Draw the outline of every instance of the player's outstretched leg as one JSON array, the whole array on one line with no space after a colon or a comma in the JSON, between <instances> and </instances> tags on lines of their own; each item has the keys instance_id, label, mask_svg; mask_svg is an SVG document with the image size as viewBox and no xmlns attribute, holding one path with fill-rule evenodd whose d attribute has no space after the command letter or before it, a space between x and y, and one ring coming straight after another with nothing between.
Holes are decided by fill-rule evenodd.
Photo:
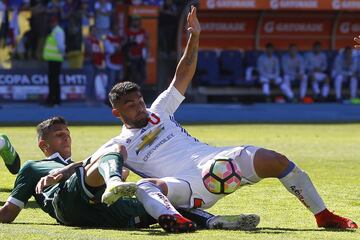
<instances>
[{"instance_id":1,"label":"player's outstretched leg","mask_svg":"<svg viewBox=\"0 0 360 240\"><path fill-rule=\"evenodd\" d=\"M138 187L136 194L137 199L143 204L146 211L155 219L157 219L160 225L165 231L173 233L190 232L194 232L197 228L196 224L192 221L186 218L179 213L171 203L167 197L167 186L165 182L159 179L143 179L137 183Z\"/></svg>"},{"instance_id":2,"label":"player's outstretched leg","mask_svg":"<svg viewBox=\"0 0 360 240\"><path fill-rule=\"evenodd\" d=\"M205 229L214 229L237 230L252 230L256 228L260 221L260 217L258 215L254 214L227 215L214 215L201 209L197 208L193 208L189 209L179 208L178 211L186 218L190 219L196 223L198 228Z\"/></svg>"},{"instance_id":3,"label":"player's outstretched leg","mask_svg":"<svg viewBox=\"0 0 360 240\"><path fill-rule=\"evenodd\" d=\"M0 155L4 161L6 166L10 172L10 173L15 174L17 174L20 168L20 158L18 154L14 148L11 144L10 141L6 135L0 135Z\"/></svg>"},{"instance_id":4,"label":"player's outstretched leg","mask_svg":"<svg viewBox=\"0 0 360 240\"><path fill-rule=\"evenodd\" d=\"M209 229L217 229L236 230L253 230L256 228L260 221L260 217L258 215L254 214L242 214L238 215L219 215L215 216L209 220L208 225Z\"/></svg>"},{"instance_id":5,"label":"player's outstretched leg","mask_svg":"<svg viewBox=\"0 0 360 240\"><path fill-rule=\"evenodd\" d=\"M319 227L342 229L352 229L357 228L356 223L349 219L338 216L332 213L328 210L309 177L307 173L302 170L284 156L276 152L264 149L260 149L256 151L254 162L254 168L259 178L269 178L274 177L278 178L287 190L295 196L314 214Z\"/></svg>"},{"instance_id":6,"label":"player's outstretched leg","mask_svg":"<svg viewBox=\"0 0 360 240\"><path fill-rule=\"evenodd\" d=\"M315 216L318 227L340 229L356 229L358 228L357 224L353 221L351 219L339 216L331 212L327 209L325 209L319 213L315 214Z\"/></svg>"},{"instance_id":7,"label":"player's outstretched leg","mask_svg":"<svg viewBox=\"0 0 360 240\"><path fill-rule=\"evenodd\" d=\"M158 220L159 224L166 232L175 233L179 233L192 232L196 231L197 227L195 223L179 214L163 214L159 216Z\"/></svg>"},{"instance_id":8,"label":"player's outstretched leg","mask_svg":"<svg viewBox=\"0 0 360 240\"><path fill-rule=\"evenodd\" d=\"M110 153L103 156L99 161L98 170L101 176L103 177L106 184L106 188L102 196L101 201L109 206L114 203L120 198L125 197L131 197L135 194L137 187L136 183L132 182L122 182L122 174L123 158L120 153L113 152L115 153Z\"/></svg>"}]
</instances>

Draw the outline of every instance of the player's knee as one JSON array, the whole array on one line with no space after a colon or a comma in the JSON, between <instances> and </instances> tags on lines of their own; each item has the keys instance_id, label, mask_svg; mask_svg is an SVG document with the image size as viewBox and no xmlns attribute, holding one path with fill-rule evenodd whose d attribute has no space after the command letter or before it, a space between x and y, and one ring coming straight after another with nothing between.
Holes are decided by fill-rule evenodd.
<instances>
[{"instance_id":1,"label":"player's knee","mask_svg":"<svg viewBox=\"0 0 360 240\"><path fill-rule=\"evenodd\" d=\"M281 172L285 170L288 166L289 165L289 161L287 157L286 156L275 151L271 151L271 149L268 153L270 161L271 161L272 169L277 172Z\"/></svg>"},{"instance_id":2,"label":"player's knee","mask_svg":"<svg viewBox=\"0 0 360 240\"><path fill-rule=\"evenodd\" d=\"M168 188L166 182L162 180L153 178L150 178L146 179L142 179L137 182L137 184L139 187L145 185L149 183L156 187L157 188L165 195L167 195L168 191Z\"/></svg>"}]
</instances>

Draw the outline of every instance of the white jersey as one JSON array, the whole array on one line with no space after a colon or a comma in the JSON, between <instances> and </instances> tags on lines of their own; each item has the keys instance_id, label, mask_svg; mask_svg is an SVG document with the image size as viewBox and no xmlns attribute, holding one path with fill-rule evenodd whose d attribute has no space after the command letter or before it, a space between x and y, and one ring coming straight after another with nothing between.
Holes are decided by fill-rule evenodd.
<instances>
[{"instance_id":1,"label":"white jersey","mask_svg":"<svg viewBox=\"0 0 360 240\"><path fill-rule=\"evenodd\" d=\"M306 56L306 67L309 72L311 72L316 68L320 69L323 72L325 72L327 68L327 58L324 52L319 52L321 53L316 54L313 52L309 52Z\"/></svg>"},{"instance_id":2,"label":"white jersey","mask_svg":"<svg viewBox=\"0 0 360 240\"><path fill-rule=\"evenodd\" d=\"M161 94L158 97L147 111L149 114L149 122L144 128L138 129L127 129L124 124L120 135L112 139L105 144L93 154L93 158L97 158L109 152L113 152L119 144L123 145L127 148L128 158L124 165L129 169L143 177L153 177L155 178L183 176L196 169L202 169L206 162L210 160L217 154L233 147L213 147L199 141L191 135L177 123L173 115L176 110L184 98L175 87L171 86Z\"/></svg>"}]
</instances>

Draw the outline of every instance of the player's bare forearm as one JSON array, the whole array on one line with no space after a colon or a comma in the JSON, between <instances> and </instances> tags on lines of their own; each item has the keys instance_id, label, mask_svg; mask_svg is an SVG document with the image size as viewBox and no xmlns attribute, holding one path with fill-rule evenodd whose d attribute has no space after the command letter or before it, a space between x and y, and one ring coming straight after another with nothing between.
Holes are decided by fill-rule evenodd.
<instances>
[{"instance_id":1,"label":"player's bare forearm","mask_svg":"<svg viewBox=\"0 0 360 240\"><path fill-rule=\"evenodd\" d=\"M173 80L173 84L182 95L184 95L188 86L190 83L195 73L197 62L198 51L199 41L199 36L197 36L191 35L188 41L184 54L180 60L177 67L175 75Z\"/></svg>"},{"instance_id":2,"label":"player's bare forearm","mask_svg":"<svg viewBox=\"0 0 360 240\"><path fill-rule=\"evenodd\" d=\"M188 86L190 83L195 73L197 62L199 42L199 38L201 29L199 22L196 15L196 8L192 6L187 18L188 30L190 32L190 36L187 43L184 53L177 66L174 78L171 84L182 94L184 95Z\"/></svg>"},{"instance_id":3,"label":"player's bare forearm","mask_svg":"<svg viewBox=\"0 0 360 240\"><path fill-rule=\"evenodd\" d=\"M46 176L41 178L38 182L35 188L35 192L38 194L40 194L43 190L43 189L47 187L55 184L61 181L67 180L75 171L76 168L81 166L84 164L81 162L76 162L78 163L73 163L57 171Z\"/></svg>"},{"instance_id":4,"label":"player's bare forearm","mask_svg":"<svg viewBox=\"0 0 360 240\"><path fill-rule=\"evenodd\" d=\"M75 162L77 163L73 163L65 167L61 170L60 170L59 174L62 174L63 175L62 180L67 180L71 175L75 173L75 169L78 167L82 166L83 164L83 162Z\"/></svg>"}]
</instances>

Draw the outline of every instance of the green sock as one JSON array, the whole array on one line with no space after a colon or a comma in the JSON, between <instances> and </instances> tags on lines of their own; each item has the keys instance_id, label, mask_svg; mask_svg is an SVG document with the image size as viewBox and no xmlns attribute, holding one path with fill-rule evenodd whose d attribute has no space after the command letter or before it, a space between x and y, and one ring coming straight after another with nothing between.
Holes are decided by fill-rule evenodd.
<instances>
[{"instance_id":1,"label":"green sock","mask_svg":"<svg viewBox=\"0 0 360 240\"><path fill-rule=\"evenodd\" d=\"M119 153L109 153L101 157L98 168L99 173L101 174L104 179L105 183L108 183L109 180L114 177L122 179L123 158Z\"/></svg>"}]
</instances>

